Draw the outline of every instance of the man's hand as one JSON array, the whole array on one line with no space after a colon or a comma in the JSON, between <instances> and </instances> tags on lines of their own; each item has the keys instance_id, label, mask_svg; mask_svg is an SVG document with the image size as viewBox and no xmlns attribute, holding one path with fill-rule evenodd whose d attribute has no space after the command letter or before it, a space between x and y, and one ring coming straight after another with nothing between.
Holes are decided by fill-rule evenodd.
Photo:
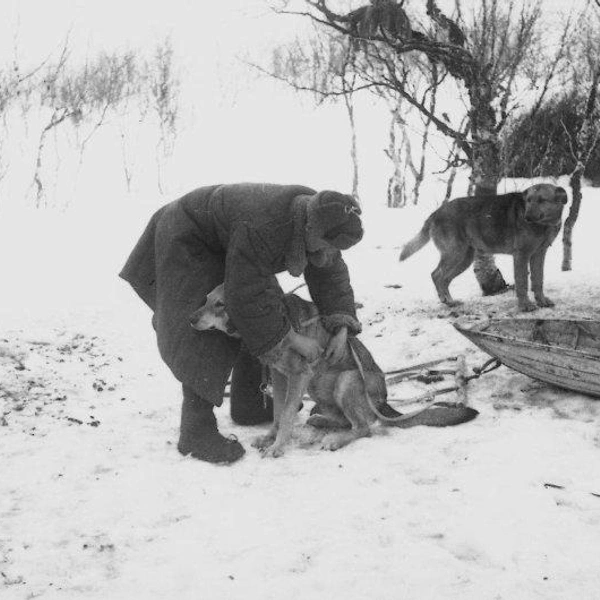
<instances>
[{"instance_id":1,"label":"man's hand","mask_svg":"<svg viewBox=\"0 0 600 600\"><path fill-rule=\"evenodd\" d=\"M297 352L310 362L316 361L320 357L323 352L323 349L317 341L312 338L303 335L291 330L290 333L290 346Z\"/></svg>"},{"instance_id":2,"label":"man's hand","mask_svg":"<svg viewBox=\"0 0 600 600\"><path fill-rule=\"evenodd\" d=\"M329 344L325 351L325 359L331 364L335 364L343 358L347 342L347 327L340 327L339 331L331 337Z\"/></svg>"}]
</instances>

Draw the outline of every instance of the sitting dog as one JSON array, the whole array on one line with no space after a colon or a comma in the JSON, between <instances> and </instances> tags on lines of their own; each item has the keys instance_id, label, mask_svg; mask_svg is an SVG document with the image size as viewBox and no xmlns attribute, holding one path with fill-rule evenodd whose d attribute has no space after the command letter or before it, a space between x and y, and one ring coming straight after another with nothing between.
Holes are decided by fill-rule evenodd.
<instances>
[{"instance_id":1,"label":"sitting dog","mask_svg":"<svg viewBox=\"0 0 600 600\"><path fill-rule=\"evenodd\" d=\"M281 456L290 438L294 419L305 391L316 402L316 412L309 417L307 423L319 428L335 429L322 439L323 449L336 450L358 438L370 435L370 426L377 420L387 424L405 428L417 425L442 426L455 425L472 419L479 413L468 406L440 403L403 416L386 403L387 393L384 375L365 346L356 338L349 338L343 358L335 364L330 364L322 357L312 363L290 348L284 351L276 362L269 365L272 376L274 407L274 423L267 435L257 438L253 444L267 455L275 457ZM322 325L315 305L293 294L286 294L284 298L286 310L293 327L298 333L315 339L325 348L331 336ZM231 336L239 337L226 312L223 283L208 294L205 304L191 315L190 323L196 330L218 329Z\"/></svg>"},{"instance_id":2,"label":"sitting dog","mask_svg":"<svg viewBox=\"0 0 600 600\"><path fill-rule=\"evenodd\" d=\"M549 184L536 184L521 192L495 196L458 198L443 205L429 216L419 233L405 245L400 254L400 261L404 260L422 248L429 240L433 240L441 255L440 262L431 275L441 302L451 305L456 304L449 292L449 285L453 279L466 270L472 263L475 252L512 254L514 259L514 275L518 306L521 311L535 311L536 305L528 298L528 265L531 269L531 285L537 305L548 308L555 304L543 294L543 274L546 252L560 231L562 211L568 199L565 189Z\"/></svg>"}]
</instances>

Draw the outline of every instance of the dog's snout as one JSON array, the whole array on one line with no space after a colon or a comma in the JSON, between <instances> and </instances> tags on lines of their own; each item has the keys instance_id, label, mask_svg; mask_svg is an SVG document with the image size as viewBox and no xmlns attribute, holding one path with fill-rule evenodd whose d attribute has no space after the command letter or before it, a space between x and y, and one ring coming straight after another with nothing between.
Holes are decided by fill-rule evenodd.
<instances>
[{"instance_id":1,"label":"dog's snout","mask_svg":"<svg viewBox=\"0 0 600 600\"><path fill-rule=\"evenodd\" d=\"M539 222L543 215L542 215L541 211L532 209L530 209L525 211L524 216L525 221L529 222L530 223L534 223Z\"/></svg>"}]
</instances>

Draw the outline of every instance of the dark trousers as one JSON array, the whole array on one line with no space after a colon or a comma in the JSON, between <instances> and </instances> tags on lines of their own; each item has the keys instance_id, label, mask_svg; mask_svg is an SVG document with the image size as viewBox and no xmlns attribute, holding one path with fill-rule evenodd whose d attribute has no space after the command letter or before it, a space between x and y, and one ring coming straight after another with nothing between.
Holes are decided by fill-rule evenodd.
<instances>
[{"instance_id":1,"label":"dark trousers","mask_svg":"<svg viewBox=\"0 0 600 600\"><path fill-rule=\"evenodd\" d=\"M231 379L231 392L230 403L232 419L238 423L245 423L249 421L253 421L255 417L261 416L268 410L266 397L262 390L263 377L265 377L264 368L260 362L246 351L241 349L233 368Z\"/></svg>"}]
</instances>

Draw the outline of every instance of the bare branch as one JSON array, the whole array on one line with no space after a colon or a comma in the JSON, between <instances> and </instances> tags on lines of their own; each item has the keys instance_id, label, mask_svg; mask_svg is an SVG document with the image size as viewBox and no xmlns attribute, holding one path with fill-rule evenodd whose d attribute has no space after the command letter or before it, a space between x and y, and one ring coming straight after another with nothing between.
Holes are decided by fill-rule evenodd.
<instances>
[{"instance_id":1,"label":"bare branch","mask_svg":"<svg viewBox=\"0 0 600 600\"><path fill-rule=\"evenodd\" d=\"M244 61L247 65L255 69L259 72L271 78L282 82L298 91L310 92L319 96L323 99L341 97L345 96L352 93L376 87L381 84L375 83L370 83L354 86L346 87L339 90L329 90L325 91L315 86L303 85L295 82L285 76L274 73L255 63Z\"/></svg>"},{"instance_id":2,"label":"bare branch","mask_svg":"<svg viewBox=\"0 0 600 600\"><path fill-rule=\"evenodd\" d=\"M531 117L535 117L546 97L551 83L554 79L562 63L562 60L565 56L567 46L571 35L572 25L571 15L569 16L564 28L555 54L553 58L549 63L549 69L546 75L540 92L531 112L530 113Z\"/></svg>"},{"instance_id":3,"label":"bare branch","mask_svg":"<svg viewBox=\"0 0 600 600\"><path fill-rule=\"evenodd\" d=\"M397 93L435 125L440 132L449 137L457 140L458 145L467 156L471 156L471 148L465 136L459 131L454 129L434 113L427 107L410 93L406 89L405 83L397 78L394 69L390 69L388 64L388 76L382 76L382 80L381 84Z\"/></svg>"}]
</instances>

